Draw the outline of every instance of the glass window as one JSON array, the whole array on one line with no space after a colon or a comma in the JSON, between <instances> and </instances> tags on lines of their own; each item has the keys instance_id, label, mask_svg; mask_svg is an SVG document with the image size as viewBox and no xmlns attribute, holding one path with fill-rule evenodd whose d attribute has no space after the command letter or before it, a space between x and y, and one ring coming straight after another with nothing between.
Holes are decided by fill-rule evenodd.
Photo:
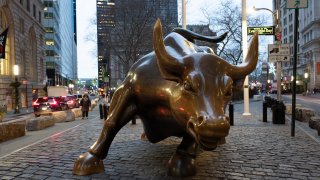
<instances>
[{"instance_id":1,"label":"glass window","mask_svg":"<svg viewBox=\"0 0 320 180\"><path fill-rule=\"evenodd\" d=\"M39 23L42 23L42 16L41 18L42 15L40 10L38 13L38 17Z\"/></svg>"},{"instance_id":2,"label":"glass window","mask_svg":"<svg viewBox=\"0 0 320 180\"><path fill-rule=\"evenodd\" d=\"M27 11L30 12L30 0L27 0Z\"/></svg>"},{"instance_id":3,"label":"glass window","mask_svg":"<svg viewBox=\"0 0 320 180\"><path fill-rule=\"evenodd\" d=\"M46 34L47 33L54 33L54 28L52 27L45 27Z\"/></svg>"},{"instance_id":4,"label":"glass window","mask_svg":"<svg viewBox=\"0 0 320 180\"><path fill-rule=\"evenodd\" d=\"M34 3L33 6L33 17L36 18L36 7Z\"/></svg>"},{"instance_id":5,"label":"glass window","mask_svg":"<svg viewBox=\"0 0 320 180\"><path fill-rule=\"evenodd\" d=\"M52 39L47 39L46 41L46 45L50 46L54 46L54 40Z\"/></svg>"},{"instance_id":6,"label":"glass window","mask_svg":"<svg viewBox=\"0 0 320 180\"><path fill-rule=\"evenodd\" d=\"M44 14L44 18L47 19L53 19L53 13L51 12L45 12Z\"/></svg>"}]
</instances>

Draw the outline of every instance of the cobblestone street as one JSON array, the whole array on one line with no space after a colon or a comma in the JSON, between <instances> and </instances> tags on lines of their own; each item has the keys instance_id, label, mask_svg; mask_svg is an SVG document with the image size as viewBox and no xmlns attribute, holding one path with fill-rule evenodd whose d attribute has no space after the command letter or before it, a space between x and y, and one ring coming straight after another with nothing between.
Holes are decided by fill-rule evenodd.
<instances>
[{"instance_id":1,"label":"cobblestone street","mask_svg":"<svg viewBox=\"0 0 320 180\"><path fill-rule=\"evenodd\" d=\"M128 124L119 132L113 142L108 155L104 161L105 172L88 176L76 176L72 174L73 163L76 158L87 150L89 146L93 144L99 135L103 125L103 121L99 119L98 107L92 112L97 116L88 120L83 124L62 133L58 134L6 156L0 158L0 179L173 179L166 175L166 164L170 157L175 151L180 141L180 138L170 138L156 144L152 144L139 138L143 130L141 122L138 120L136 125ZM271 121L272 112L268 110L268 123L262 123L262 101L250 102L250 110L253 115L249 117L242 116L242 103L235 104L234 126L231 127L229 135L226 139L227 143L212 151L200 151L197 160L197 175L188 179L304 179L320 179L320 143L296 126L296 136L291 138L289 121L284 125L274 125Z\"/></svg>"}]
</instances>

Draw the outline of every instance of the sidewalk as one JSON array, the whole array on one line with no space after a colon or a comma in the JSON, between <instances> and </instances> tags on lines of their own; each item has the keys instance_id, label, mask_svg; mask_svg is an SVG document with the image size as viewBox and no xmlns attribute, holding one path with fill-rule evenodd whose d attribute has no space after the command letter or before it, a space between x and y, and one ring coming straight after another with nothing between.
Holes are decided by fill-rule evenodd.
<instances>
[{"instance_id":1,"label":"sidewalk","mask_svg":"<svg viewBox=\"0 0 320 180\"><path fill-rule=\"evenodd\" d=\"M21 108L19 113L15 114L14 111L15 110L8 111L5 116L3 120L3 121L7 121L16 119L17 117L26 115L33 114L34 110L33 107L28 107L30 108Z\"/></svg>"},{"instance_id":2,"label":"sidewalk","mask_svg":"<svg viewBox=\"0 0 320 180\"><path fill-rule=\"evenodd\" d=\"M75 158L86 151L92 145L99 135L104 122L98 118L98 111L94 111L97 118L92 118L82 124L67 131L58 134L4 157L0 158L0 179L174 179L166 176L166 164L170 157L175 151L181 139L172 137L156 144L140 140L140 136L143 131L143 126L138 119L136 125L128 124L118 133L112 144L107 157L104 161L105 172L88 176L72 176L72 169ZM243 104L234 103L234 123L226 139L227 143L212 151L200 151L196 160L197 168L197 175L187 179L311 179L320 179L320 144L306 134L300 129L296 127L296 137L290 137L290 124L287 120L286 125L274 125L271 121L272 117L270 109L268 109L268 123L262 122L262 101L250 101L250 108L251 116L242 116L243 110Z\"/></svg>"}]
</instances>

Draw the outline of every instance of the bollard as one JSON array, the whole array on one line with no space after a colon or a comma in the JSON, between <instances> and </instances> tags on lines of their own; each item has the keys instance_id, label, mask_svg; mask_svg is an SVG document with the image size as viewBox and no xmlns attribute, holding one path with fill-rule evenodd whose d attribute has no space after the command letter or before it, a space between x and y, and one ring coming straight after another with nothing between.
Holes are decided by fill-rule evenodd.
<instances>
[{"instance_id":1,"label":"bollard","mask_svg":"<svg viewBox=\"0 0 320 180\"><path fill-rule=\"evenodd\" d=\"M229 122L232 127L234 124L234 107L231 101L229 104Z\"/></svg>"},{"instance_id":2,"label":"bollard","mask_svg":"<svg viewBox=\"0 0 320 180\"><path fill-rule=\"evenodd\" d=\"M135 125L136 123L136 119L135 115L132 119L132 124Z\"/></svg>"},{"instance_id":3,"label":"bollard","mask_svg":"<svg viewBox=\"0 0 320 180\"><path fill-rule=\"evenodd\" d=\"M263 104L263 122L267 122L267 102L264 101Z\"/></svg>"},{"instance_id":4,"label":"bollard","mask_svg":"<svg viewBox=\"0 0 320 180\"><path fill-rule=\"evenodd\" d=\"M105 103L103 106L103 110L104 120L108 119L107 118L108 111L107 110L107 106Z\"/></svg>"},{"instance_id":5,"label":"bollard","mask_svg":"<svg viewBox=\"0 0 320 180\"><path fill-rule=\"evenodd\" d=\"M103 119L103 113L102 104L99 104L99 107L100 119Z\"/></svg>"}]
</instances>

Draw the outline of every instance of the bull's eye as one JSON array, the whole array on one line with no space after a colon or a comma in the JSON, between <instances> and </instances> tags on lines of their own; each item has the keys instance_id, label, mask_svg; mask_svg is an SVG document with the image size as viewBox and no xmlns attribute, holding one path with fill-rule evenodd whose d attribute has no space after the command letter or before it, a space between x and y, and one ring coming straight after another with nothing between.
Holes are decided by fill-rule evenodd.
<instances>
[{"instance_id":1,"label":"bull's eye","mask_svg":"<svg viewBox=\"0 0 320 180\"><path fill-rule=\"evenodd\" d=\"M191 84L188 82L184 82L184 89L188 91L194 91Z\"/></svg>"}]
</instances>

